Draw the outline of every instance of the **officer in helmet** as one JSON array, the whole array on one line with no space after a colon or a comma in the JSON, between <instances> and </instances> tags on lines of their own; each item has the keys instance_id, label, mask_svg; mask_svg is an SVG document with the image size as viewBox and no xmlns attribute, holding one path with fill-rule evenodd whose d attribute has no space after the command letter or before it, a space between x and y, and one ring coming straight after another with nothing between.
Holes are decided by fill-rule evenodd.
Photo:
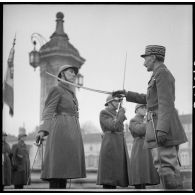
<instances>
[{"instance_id":1,"label":"officer in helmet","mask_svg":"<svg viewBox=\"0 0 195 195\"><path fill-rule=\"evenodd\" d=\"M41 174L41 178L48 181L50 189L61 189L66 188L67 179L78 178L82 178L86 177L85 160L83 142L79 122L78 103L77 99L75 95L74 88L70 84L59 81L57 86L52 87L47 97L43 111L42 118L37 137L37 143L45 136L47 136L47 138L44 159L44 164L43 169ZM71 65L62 65L57 74L58 77L64 80L69 82L74 83L78 72L78 68Z\"/></svg>"},{"instance_id":2,"label":"officer in helmet","mask_svg":"<svg viewBox=\"0 0 195 195\"><path fill-rule=\"evenodd\" d=\"M105 108L100 113L100 123L103 133L104 133L102 141L99 159L98 175L97 180L97 185L103 185L103 189L115 189L117 186L126 187L129 185L128 175L129 159L126 143L124 137L124 127L123 123L126 119L125 112L124 108L120 108L118 114L117 111L120 99L116 97L114 98L110 95L106 98Z\"/></svg>"}]
</instances>

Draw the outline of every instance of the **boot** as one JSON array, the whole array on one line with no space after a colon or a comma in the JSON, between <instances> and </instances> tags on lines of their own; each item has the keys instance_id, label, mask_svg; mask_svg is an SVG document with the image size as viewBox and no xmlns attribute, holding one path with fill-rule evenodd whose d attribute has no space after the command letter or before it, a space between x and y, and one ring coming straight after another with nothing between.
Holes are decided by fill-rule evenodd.
<instances>
[{"instance_id":1,"label":"boot","mask_svg":"<svg viewBox=\"0 0 195 195\"><path fill-rule=\"evenodd\" d=\"M103 189L116 189L116 186L108 185L104 184L103 187Z\"/></svg>"},{"instance_id":2,"label":"boot","mask_svg":"<svg viewBox=\"0 0 195 195\"><path fill-rule=\"evenodd\" d=\"M164 182L164 188L167 189L182 189L183 187L182 183L182 179L181 179L180 175L176 175L170 174L169 175L165 175L161 176L160 177L162 181L163 184Z\"/></svg>"},{"instance_id":3,"label":"boot","mask_svg":"<svg viewBox=\"0 0 195 195\"><path fill-rule=\"evenodd\" d=\"M59 182L55 179L53 179L49 181L49 188L52 189L59 189Z\"/></svg>"},{"instance_id":4,"label":"boot","mask_svg":"<svg viewBox=\"0 0 195 195\"><path fill-rule=\"evenodd\" d=\"M175 178L177 183L177 189L183 189L183 181L180 173L176 173L178 174L175 174Z\"/></svg>"},{"instance_id":5,"label":"boot","mask_svg":"<svg viewBox=\"0 0 195 195\"><path fill-rule=\"evenodd\" d=\"M59 182L59 189L66 189L67 181L66 179L60 179Z\"/></svg>"},{"instance_id":6,"label":"boot","mask_svg":"<svg viewBox=\"0 0 195 195\"><path fill-rule=\"evenodd\" d=\"M133 186L135 186L135 189L145 189L145 184L138 184Z\"/></svg>"}]
</instances>

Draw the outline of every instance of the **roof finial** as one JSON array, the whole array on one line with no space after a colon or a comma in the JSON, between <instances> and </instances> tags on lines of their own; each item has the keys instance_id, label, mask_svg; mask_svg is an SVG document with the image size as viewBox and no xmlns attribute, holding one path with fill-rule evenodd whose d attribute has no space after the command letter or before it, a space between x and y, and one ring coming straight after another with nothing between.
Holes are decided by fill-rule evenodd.
<instances>
[{"instance_id":1,"label":"roof finial","mask_svg":"<svg viewBox=\"0 0 195 195\"><path fill-rule=\"evenodd\" d=\"M64 32L63 21L64 23L63 17L64 19L64 14L62 12L58 12L56 15L56 29L54 33L52 34L51 38L58 36L61 36L66 38L67 40L68 38L67 34Z\"/></svg>"}]
</instances>

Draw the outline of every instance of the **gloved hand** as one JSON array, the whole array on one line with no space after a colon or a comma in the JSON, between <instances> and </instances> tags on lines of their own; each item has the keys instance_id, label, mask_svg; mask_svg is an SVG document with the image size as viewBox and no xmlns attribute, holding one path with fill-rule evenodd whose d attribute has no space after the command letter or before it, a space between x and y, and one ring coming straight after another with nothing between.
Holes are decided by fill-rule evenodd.
<instances>
[{"instance_id":1,"label":"gloved hand","mask_svg":"<svg viewBox=\"0 0 195 195\"><path fill-rule=\"evenodd\" d=\"M124 90L119 90L112 92L112 96L115 97L120 97L118 98L125 97L126 97L127 92Z\"/></svg>"},{"instance_id":2,"label":"gloved hand","mask_svg":"<svg viewBox=\"0 0 195 195\"><path fill-rule=\"evenodd\" d=\"M164 145L167 140L167 133L163 131L159 130L157 130L157 134L158 144L162 146Z\"/></svg>"},{"instance_id":3,"label":"gloved hand","mask_svg":"<svg viewBox=\"0 0 195 195\"><path fill-rule=\"evenodd\" d=\"M42 132L39 132L36 136L36 144L37 146L41 145L43 140L44 134L44 132L40 131Z\"/></svg>"},{"instance_id":4,"label":"gloved hand","mask_svg":"<svg viewBox=\"0 0 195 195\"><path fill-rule=\"evenodd\" d=\"M124 108L122 106L119 110L117 119L118 118L120 121L124 122L122 121L126 120L125 112L126 112Z\"/></svg>"}]
</instances>

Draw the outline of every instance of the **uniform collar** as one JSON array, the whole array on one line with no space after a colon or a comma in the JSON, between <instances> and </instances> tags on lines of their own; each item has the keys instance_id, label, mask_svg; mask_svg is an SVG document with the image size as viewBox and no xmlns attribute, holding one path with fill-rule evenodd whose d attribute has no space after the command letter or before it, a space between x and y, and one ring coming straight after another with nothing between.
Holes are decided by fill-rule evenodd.
<instances>
[{"instance_id":1,"label":"uniform collar","mask_svg":"<svg viewBox=\"0 0 195 195\"><path fill-rule=\"evenodd\" d=\"M167 67L163 64L159 65L153 72L152 76L153 76L157 73L159 69L164 68L165 68Z\"/></svg>"},{"instance_id":2,"label":"uniform collar","mask_svg":"<svg viewBox=\"0 0 195 195\"><path fill-rule=\"evenodd\" d=\"M71 92L71 94L75 95L73 87L68 84L64 83L60 81L59 81L58 85L64 89L69 90L67 91Z\"/></svg>"}]
</instances>

